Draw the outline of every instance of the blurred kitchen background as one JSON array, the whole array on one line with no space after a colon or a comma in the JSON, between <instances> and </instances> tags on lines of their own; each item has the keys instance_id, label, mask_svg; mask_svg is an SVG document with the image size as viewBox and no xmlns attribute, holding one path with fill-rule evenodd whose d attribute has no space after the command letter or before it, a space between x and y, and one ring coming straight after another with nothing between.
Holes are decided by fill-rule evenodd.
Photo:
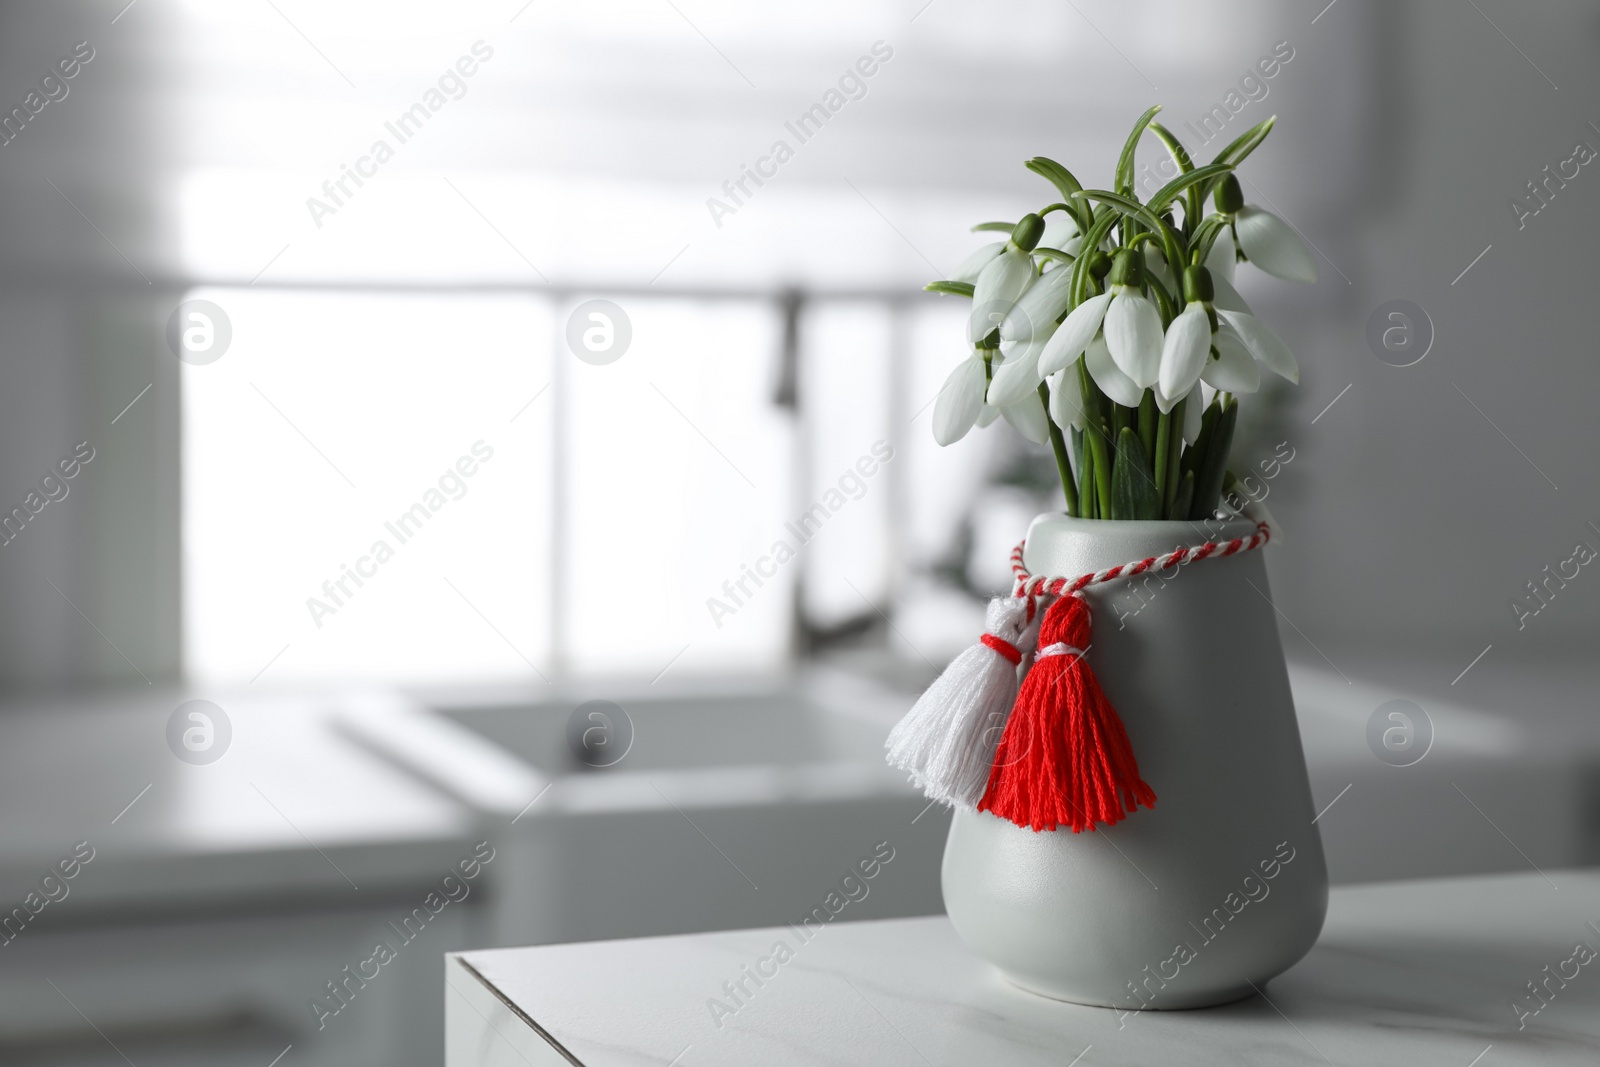
<instances>
[{"instance_id":1,"label":"blurred kitchen background","mask_svg":"<svg viewBox=\"0 0 1600 1067\"><path fill-rule=\"evenodd\" d=\"M1252 468L1287 535L1267 556L1331 869L1338 882L1581 865L1600 858L1600 739L1594 727L1600 587L1576 546L1600 546L1593 253L1600 236L1600 144L1600 6L1577 2L932 2L820 3L273 0L44 0L0 4L0 410L0 950L0 1062L33 1064L384 1065L439 1063L448 949L782 923L809 913L856 860L887 841L896 857L844 919L936 912L944 818L880 763L882 736L938 668L971 639L1029 517L1060 505L1047 458L1001 425L941 451L930 440L929 404L961 350L959 302L919 292L976 246L969 224L1015 217L1054 198L1021 162L1046 153L1102 186L1128 125L1151 102L1203 158L1268 114L1280 123L1244 170L1246 198L1286 217L1319 253L1314 287L1252 277L1245 294L1298 351L1303 381L1252 407L1235 466ZM787 526L821 502L828 519L803 545ZM594 328L613 333L603 361L580 342Z\"/></svg>"}]
</instances>

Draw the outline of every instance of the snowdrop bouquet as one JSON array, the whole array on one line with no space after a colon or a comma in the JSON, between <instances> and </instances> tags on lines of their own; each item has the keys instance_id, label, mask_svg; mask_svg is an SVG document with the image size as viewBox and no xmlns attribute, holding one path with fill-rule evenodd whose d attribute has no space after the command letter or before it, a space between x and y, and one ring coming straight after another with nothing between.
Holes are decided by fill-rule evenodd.
<instances>
[{"instance_id":1,"label":"snowdrop bouquet","mask_svg":"<svg viewBox=\"0 0 1600 1067\"><path fill-rule=\"evenodd\" d=\"M972 298L967 339L973 350L949 376L934 405L935 440L946 446L1001 417L1026 438L1052 447L1071 516L1104 519L1202 519L1212 517L1231 478L1227 463L1241 396L1258 391L1262 368L1297 383L1299 367L1287 345L1249 309L1232 285L1236 263L1245 262L1282 279L1314 282L1317 266L1303 240L1278 216L1245 202L1234 169L1266 138L1275 120L1268 118L1225 147L1212 163L1197 167L1180 141L1157 121L1154 106L1136 122L1117 163L1113 190L1084 189L1069 170L1052 160L1036 156L1026 166L1052 183L1062 198L1016 222L985 222L974 229L1008 235L968 256L951 279L933 282L927 290ZM1147 131L1160 140L1178 168L1178 176L1141 203L1134 186L1136 148Z\"/></svg>"}]
</instances>

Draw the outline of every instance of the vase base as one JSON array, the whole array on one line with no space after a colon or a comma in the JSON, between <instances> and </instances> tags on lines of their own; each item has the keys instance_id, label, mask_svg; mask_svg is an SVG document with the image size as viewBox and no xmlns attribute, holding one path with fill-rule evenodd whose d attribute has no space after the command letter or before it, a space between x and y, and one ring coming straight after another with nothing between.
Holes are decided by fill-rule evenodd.
<instances>
[{"instance_id":1,"label":"vase base","mask_svg":"<svg viewBox=\"0 0 1600 1067\"><path fill-rule=\"evenodd\" d=\"M1160 1003L1142 1001L1132 995L1109 997L1042 987L1037 983L996 967L997 971L1006 982L1028 993L1064 1003L1125 1011L1156 1010L1191 1010L1217 1007L1243 1000L1257 994L1258 989L1249 984L1240 986L1193 992L1186 996L1168 996Z\"/></svg>"}]
</instances>

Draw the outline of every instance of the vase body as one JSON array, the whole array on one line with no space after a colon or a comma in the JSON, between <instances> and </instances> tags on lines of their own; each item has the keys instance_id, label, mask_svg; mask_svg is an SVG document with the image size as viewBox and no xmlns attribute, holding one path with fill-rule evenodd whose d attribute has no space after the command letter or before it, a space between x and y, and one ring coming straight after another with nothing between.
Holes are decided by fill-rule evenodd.
<instances>
[{"instance_id":1,"label":"vase body","mask_svg":"<svg viewBox=\"0 0 1600 1067\"><path fill-rule=\"evenodd\" d=\"M1126 727L1142 777L1157 793L1156 805L1093 832L1034 831L985 812L956 811L943 858L942 887L948 915L965 944L1019 986L1056 999L1128 1009L1193 1008L1241 999L1296 962L1310 949L1320 932L1327 906L1327 873L1261 549L1187 564L1161 578L1114 581L1086 590L1093 613L1093 640L1086 659ZM1072 577L1200 542L1250 536L1255 526L1245 521L1203 523L1090 521L1054 514L1035 518L1027 537L1025 563L1031 574Z\"/></svg>"}]
</instances>

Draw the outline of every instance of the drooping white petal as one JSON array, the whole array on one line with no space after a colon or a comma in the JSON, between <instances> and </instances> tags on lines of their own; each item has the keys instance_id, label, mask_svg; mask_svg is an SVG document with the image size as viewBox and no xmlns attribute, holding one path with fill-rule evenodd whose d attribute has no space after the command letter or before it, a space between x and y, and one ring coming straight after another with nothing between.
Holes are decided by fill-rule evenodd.
<instances>
[{"instance_id":1,"label":"drooping white petal","mask_svg":"<svg viewBox=\"0 0 1600 1067\"><path fill-rule=\"evenodd\" d=\"M1250 314L1219 310L1219 316L1236 331L1248 350L1262 365L1293 383L1298 384L1299 374L1297 361L1287 344L1266 324Z\"/></svg>"},{"instance_id":2,"label":"drooping white petal","mask_svg":"<svg viewBox=\"0 0 1600 1067\"><path fill-rule=\"evenodd\" d=\"M1006 315L1000 326L1002 341L1027 341L1040 334L1054 331L1057 319L1066 308L1069 300L1072 272L1070 268L1059 266L1046 272L1027 290Z\"/></svg>"},{"instance_id":3,"label":"drooping white petal","mask_svg":"<svg viewBox=\"0 0 1600 1067\"><path fill-rule=\"evenodd\" d=\"M950 445L964 437L977 421L982 407L986 382L986 374L983 360L976 355L964 359L947 378L935 402L932 420L935 441L942 446Z\"/></svg>"},{"instance_id":4,"label":"drooping white petal","mask_svg":"<svg viewBox=\"0 0 1600 1067\"><path fill-rule=\"evenodd\" d=\"M1205 265L1210 272L1214 283L1220 277L1231 283L1235 276L1237 258L1237 254L1230 230L1224 229L1216 239L1207 257Z\"/></svg>"},{"instance_id":5,"label":"drooping white petal","mask_svg":"<svg viewBox=\"0 0 1600 1067\"><path fill-rule=\"evenodd\" d=\"M1168 412L1180 397L1186 395L1198 379L1207 358L1211 341L1211 328L1204 304L1191 301L1173 322L1166 333L1161 358L1156 399L1161 412Z\"/></svg>"},{"instance_id":6,"label":"drooping white petal","mask_svg":"<svg viewBox=\"0 0 1600 1067\"><path fill-rule=\"evenodd\" d=\"M971 283L975 283L982 270L1004 250L1007 242L1001 241L982 246L967 256L948 280Z\"/></svg>"},{"instance_id":7,"label":"drooping white petal","mask_svg":"<svg viewBox=\"0 0 1600 1067\"><path fill-rule=\"evenodd\" d=\"M1031 255L1008 248L983 268L976 281L973 307L969 321L969 342L976 344L998 327L1012 307L1032 283L1035 277L1035 267Z\"/></svg>"},{"instance_id":8,"label":"drooping white petal","mask_svg":"<svg viewBox=\"0 0 1600 1067\"><path fill-rule=\"evenodd\" d=\"M1198 439L1202 426L1204 399L1201 390L1197 387L1188 394L1183 413L1183 437L1185 442L1191 445Z\"/></svg>"},{"instance_id":9,"label":"drooping white petal","mask_svg":"<svg viewBox=\"0 0 1600 1067\"><path fill-rule=\"evenodd\" d=\"M1160 314L1148 298L1128 287L1115 287L1117 291L1105 313L1104 332L1109 350L1119 369L1141 389L1155 385L1159 376L1163 339Z\"/></svg>"},{"instance_id":10,"label":"drooping white petal","mask_svg":"<svg viewBox=\"0 0 1600 1067\"><path fill-rule=\"evenodd\" d=\"M978 428L986 428L995 422L1000 416L1000 409L991 405L984 404L981 409L976 424Z\"/></svg>"},{"instance_id":11,"label":"drooping white petal","mask_svg":"<svg viewBox=\"0 0 1600 1067\"><path fill-rule=\"evenodd\" d=\"M1072 365L1051 375L1048 379L1050 394L1049 414L1052 420L1063 429L1070 427L1082 429L1085 424L1081 387L1078 377L1077 365L1075 360Z\"/></svg>"},{"instance_id":12,"label":"drooping white petal","mask_svg":"<svg viewBox=\"0 0 1600 1067\"><path fill-rule=\"evenodd\" d=\"M1034 395L1044 376L1037 371L1039 357L1047 341L1047 337L1019 344L994 372L988 390L987 403L1001 406L1018 402Z\"/></svg>"},{"instance_id":13,"label":"drooping white petal","mask_svg":"<svg viewBox=\"0 0 1600 1067\"><path fill-rule=\"evenodd\" d=\"M1036 397L1030 396L1019 402L1005 405L989 405L997 408L1006 421L1026 439L1038 444L1046 443L1049 438L1047 420L1044 407Z\"/></svg>"},{"instance_id":14,"label":"drooping white petal","mask_svg":"<svg viewBox=\"0 0 1600 1067\"><path fill-rule=\"evenodd\" d=\"M1110 399L1125 406L1136 407L1141 400L1142 389L1117 366L1110 353L1104 337L1098 337L1088 345L1085 355L1085 363L1092 379Z\"/></svg>"},{"instance_id":15,"label":"drooping white petal","mask_svg":"<svg viewBox=\"0 0 1600 1067\"><path fill-rule=\"evenodd\" d=\"M1278 216L1255 206L1246 205L1236 214L1234 225L1240 247L1250 262L1270 274L1288 280L1315 282L1318 272L1314 255L1299 234Z\"/></svg>"},{"instance_id":16,"label":"drooping white petal","mask_svg":"<svg viewBox=\"0 0 1600 1067\"><path fill-rule=\"evenodd\" d=\"M1217 332L1213 340L1214 347L1219 357L1207 359L1200 379L1217 390L1240 394L1254 393L1260 386L1260 373L1255 361L1241 339L1227 326Z\"/></svg>"},{"instance_id":17,"label":"drooping white petal","mask_svg":"<svg viewBox=\"0 0 1600 1067\"><path fill-rule=\"evenodd\" d=\"M1220 311L1225 310L1235 311L1247 314L1252 313L1248 305L1230 281L1217 274L1212 274L1214 290L1213 306Z\"/></svg>"},{"instance_id":18,"label":"drooping white petal","mask_svg":"<svg viewBox=\"0 0 1600 1067\"><path fill-rule=\"evenodd\" d=\"M1046 218L1046 225L1038 245L1044 247L1053 248L1075 254L1067 245L1072 239L1081 237L1076 223L1070 214L1064 211L1057 211L1049 214Z\"/></svg>"},{"instance_id":19,"label":"drooping white petal","mask_svg":"<svg viewBox=\"0 0 1600 1067\"><path fill-rule=\"evenodd\" d=\"M1164 256L1153 242L1146 242L1143 247L1143 256L1145 267L1148 273L1152 275L1166 288L1169 293L1176 293L1178 290L1170 270L1168 270Z\"/></svg>"},{"instance_id":20,"label":"drooping white petal","mask_svg":"<svg viewBox=\"0 0 1600 1067\"><path fill-rule=\"evenodd\" d=\"M1041 354L1039 368L1041 374L1054 373L1078 358L1100 330L1106 309L1111 299L1111 294L1104 293L1089 298L1074 308L1053 335Z\"/></svg>"}]
</instances>

